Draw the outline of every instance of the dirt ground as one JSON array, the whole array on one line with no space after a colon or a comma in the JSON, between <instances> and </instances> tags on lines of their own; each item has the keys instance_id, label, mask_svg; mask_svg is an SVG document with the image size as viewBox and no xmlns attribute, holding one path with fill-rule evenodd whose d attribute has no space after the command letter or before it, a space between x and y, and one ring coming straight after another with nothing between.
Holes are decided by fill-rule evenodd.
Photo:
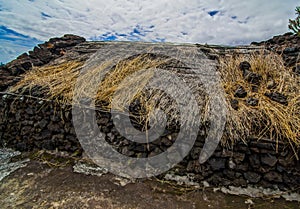
<instances>
[{"instance_id":1,"label":"dirt ground","mask_svg":"<svg viewBox=\"0 0 300 209\"><path fill-rule=\"evenodd\" d=\"M87 175L73 172L73 166L67 162L59 164L52 164L46 161L36 160L31 160L26 167L21 168L3 179L0 183L0 208L81 208L101 208L108 209L115 208L130 209L137 208L158 209L191 208L212 209L229 208L270 208L274 209L291 208L300 208L300 203L296 202L288 202L282 199L274 199L270 198L264 199L255 199L243 196L238 196L226 195L220 192L214 192L211 188L199 189L175 185L169 182L163 182L157 179L150 179L137 181L132 183L111 174L106 174L100 176Z\"/></svg>"}]
</instances>

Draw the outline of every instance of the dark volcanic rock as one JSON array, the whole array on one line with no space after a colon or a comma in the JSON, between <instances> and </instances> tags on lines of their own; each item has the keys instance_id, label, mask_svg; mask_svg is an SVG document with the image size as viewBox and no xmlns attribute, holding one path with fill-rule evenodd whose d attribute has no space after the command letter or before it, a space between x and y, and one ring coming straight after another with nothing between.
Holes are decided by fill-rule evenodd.
<instances>
[{"instance_id":1,"label":"dark volcanic rock","mask_svg":"<svg viewBox=\"0 0 300 209\"><path fill-rule=\"evenodd\" d=\"M284 54L288 54L292 53L297 52L297 48L293 47L288 47L284 49L283 52Z\"/></svg>"},{"instance_id":2,"label":"dark volcanic rock","mask_svg":"<svg viewBox=\"0 0 300 209\"><path fill-rule=\"evenodd\" d=\"M235 110L238 110L239 106L239 103L237 99L233 99L229 102L231 103L231 107Z\"/></svg>"},{"instance_id":3,"label":"dark volcanic rock","mask_svg":"<svg viewBox=\"0 0 300 209\"><path fill-rule=\"evenodd\" d=\"M265 154L267 155L262 155L261 157L261 161L262 163L271 167L275 166L275 165L277 162L278 161L276 157L269 154Z\"/></svg>"},{"instance_id":4,"label":"dark volcanic rock","mask_svg":"<svg viewBox=\"0 0 300 209\"><path fill-rule=\"evenodd\" d=\"M278 173L274 171L272 171L264 175L264 179L266 179L268 181L272 182L276 182L281 183L283 181L282 176Z\"/></svg>"},{"instance_id":5,"label":"dark volcanic rock","mask_svg":"<svg viewBox=\"0 0 300 209\"><path fill-rule=\"evenodd\" d=\"M257 154L252 154L249 158L250 164L252 168L256 169L260 167L260 162L259 155Z\"/></svg>"},{"instance_id":6,"label":"dark volcanic rock","mask_svg":"<svg viewBox=\"0 0 300 209\"><path fill-rule=\"evenodd\" d=\"M251 64L249 62L245 61L241 62L239 65L239 69L244 72L245 71L250 69L251 68Z\"/></svg>"},{"instance_id":7,"label":"dark volcanic rock","mask_svg":"<svg viewBox=\"0 0 300 209\"><path fill-rule=\"evenodd\" d=\"M261 75L258 74L251 71L251 66L249 62L245 61L244 61L239 64L239 69L243 72L243 76L246 81L252 84L259 85L262 78Z\"/></svg>"},{"instance_id":8,"label":"dark volcanic rock","mask_svg":"<svg viewBox=\"0 0 300 209\"><path fill-rule=\"evenodd\" d=\"M249 181L251 183L258 183L260 181L261 177L261 175L255 172L252 172L251 171L244 173L244 175L245 179Z\"/></svg>"},{"instance_id":9,"label":"dark volcanic rock","mask_svg":"<svg viewBox=\"0 0 300 209\"><path fill-rule=\"evenodd\" d=\"M270 92L265 93L265 95L266 96L272 100L281 104L286 105L288 104L287 97L284 95L280 93L276 92Z\"/></svg>"},{"instance_id":10,"label":"dark volcanic rock","mask_svg":"<svg viewBox=\"0 0 300 209\"><path fill-rule=\"evenodd\" d=\"M244 71L243 76L246 81L252 84L259 85L262 79L262 76L256 73L249 71L245 70L247 71Z\"/></svg>"},{"instance_id":11,"label":"dark volcanic rock","mask_svg":"<svg viewBox=\"0 0 300 209\"><path fill-rule=\"evenodd\" d=\"M247 95L247 91L241 86L239 86L236 90L234 94L235 97L241 98L245 98Z\"/></svg>"},{"instance_id":12,"label":"dark volcanic rock","mask_svg":"<svg viewBox=\"0 0 300 209\"><path fill-rule=\"evenodd\" d=\"M250 97L250 98L247 99L247 104L251 106L257 106L258 104L258 102L259 100L255 98Z\"/></svg>"},{"instance_id":13,"label":"dark volcanic rock","mask_svg":"<svg viewBox=\"0 0 300 209\"><path fill-rule=\"evenodd\" d=\"M300 76L300 64L297 64L296 67L293 68L293 72ZM300 61L300 60L299 59L299 61Z\"/></svg>"},{"instance_id":14,"label":"dark volcanic rock","mask_svg":"<svg viewBox=\"0 0 300 209\"><path fill-rule=\"evenodd\" d=\"M208 162L214 171L220 170L225 168L225 166L226 160L222 158L212 158L211 160L210 158Z\"/></svg>"},{"instance_id":15,"label":"dark volcanic rock","mask_svg":"<svg viewBox=\"0 0 300 209\"><path fill-rule=\"evenodd\" d=\"M282 56L285 65L289 67L294 67L297 63L298 58L300 50L300 37L295 34L291 33L287 33L283 35L275 36L269 40L261 42L262 43L253 43L253 45L263 46L268 50L272 51Z\"/></svg>"}]
</instances>

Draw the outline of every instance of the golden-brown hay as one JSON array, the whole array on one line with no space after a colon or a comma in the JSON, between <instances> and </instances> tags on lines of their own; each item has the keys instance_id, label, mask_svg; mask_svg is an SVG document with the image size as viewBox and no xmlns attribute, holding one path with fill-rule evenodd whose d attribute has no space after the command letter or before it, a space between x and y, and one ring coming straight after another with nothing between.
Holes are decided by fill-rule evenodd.
<instances>
[{"instance_id":1,"label":"golden-brown hay","mask_svg":"<svg viewBox=\"0 0 300 209\"><path fill-rule=\"evenodd\" d=\"M271 52L260 51L262 52L243 55L228 56L222 59L220 65L220 72L227 99L228 112L225 136L228 142L234 144L235 140L245 139L251 135L259 138L266 137L276 141L281 140L288 140L292 147L300 145L300 133L299 129L300 125L300 80L291 70L286 68L280 56ZM251 71L262 76L262 80L255 91L253 91L253 85L244 79L242 72L239 68L239 64L244 61L248 61L251 65ZM276 84L271 91L280 93L287 96L288 104L284 105L270 99L264 94L269 91L268 87L269 81ZM234 92L238 86L242 86L248 93L247 97L258 98L258 106L250 106L246 104L246 98L241 99L234 97ZM238 110L233 109L230 102L233 98L239 100L239 106Z\"/></svg>"}]
</instances>

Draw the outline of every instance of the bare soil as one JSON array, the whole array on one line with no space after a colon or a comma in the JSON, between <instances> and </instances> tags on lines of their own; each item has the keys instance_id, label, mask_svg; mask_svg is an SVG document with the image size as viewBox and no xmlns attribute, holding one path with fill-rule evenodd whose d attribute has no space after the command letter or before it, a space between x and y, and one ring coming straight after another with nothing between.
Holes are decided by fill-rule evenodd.
<instances>
[{"instance_id":1,"label":"bare soil","mask_svg":"<svg viewBox=\"0 0 300 209\"><path fill-rule=\"evenodd\" d=\"M217 208L274 208L300 208L300 204L296 202L288 202L282 199L248 199L250 197L226 195L208 188L204 189L193 189L154 179L142 180L126 184L126 180L110 174L98 176L87 175L73 172L73 168L71 164L66 164L58 166L54 166L44 161L35 160L31 160L26 167L21 168L2 180L0 183L0 208L85 208L106 208L104 209L117 208L127 209L136 208L157 208L161 209L188 208Z\"/></svg>"}]
</instances>

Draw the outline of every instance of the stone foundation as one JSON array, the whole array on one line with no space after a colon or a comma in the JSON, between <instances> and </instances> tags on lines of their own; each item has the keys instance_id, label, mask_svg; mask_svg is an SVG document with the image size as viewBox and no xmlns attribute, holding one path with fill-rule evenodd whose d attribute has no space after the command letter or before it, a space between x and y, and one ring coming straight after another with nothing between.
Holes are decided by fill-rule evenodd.
<instances>
[{"instance_id":1,"label":"stone foundation","mask_svg":"<svg viewBox=\"0 0 300 209\"><path fill-rule=\"evenodd\" d=\"M212 185L224 185L245 186L250 184L259 185L272 188L277 186L281 189L293 189L300 186L300 162L296 160L294 151L291 149L290 145L265 139L264 140L250 139L246 142L240 142L234 145L232 149L227 148L219 145L214 154L210 157L208 161L200 165L198 161L199 155L203 147L205 139L205 126L199 131L198 136L193 148L180 164L174 170L180 175L184 175L187 173L193 173L195 178L194 180L198 182L205 180ZM1 94L0 107L0 145L3 147L10 147L20 151L30 151L36 149L42 149L66 151L73 154L81 155L83 151L76 135L72 122L72 110L70 106L60 106L54 102L26 96L17 96L6 94ZM157 140L149 144L139 144L131 142L120 135L114 126L110 113L97 111L97 123L101 131L105 133L107 142L122 154L133 157L144 157L156 155L166 150L176 139L176 126L171 127Z\"/></svg>"}]
</instances>

